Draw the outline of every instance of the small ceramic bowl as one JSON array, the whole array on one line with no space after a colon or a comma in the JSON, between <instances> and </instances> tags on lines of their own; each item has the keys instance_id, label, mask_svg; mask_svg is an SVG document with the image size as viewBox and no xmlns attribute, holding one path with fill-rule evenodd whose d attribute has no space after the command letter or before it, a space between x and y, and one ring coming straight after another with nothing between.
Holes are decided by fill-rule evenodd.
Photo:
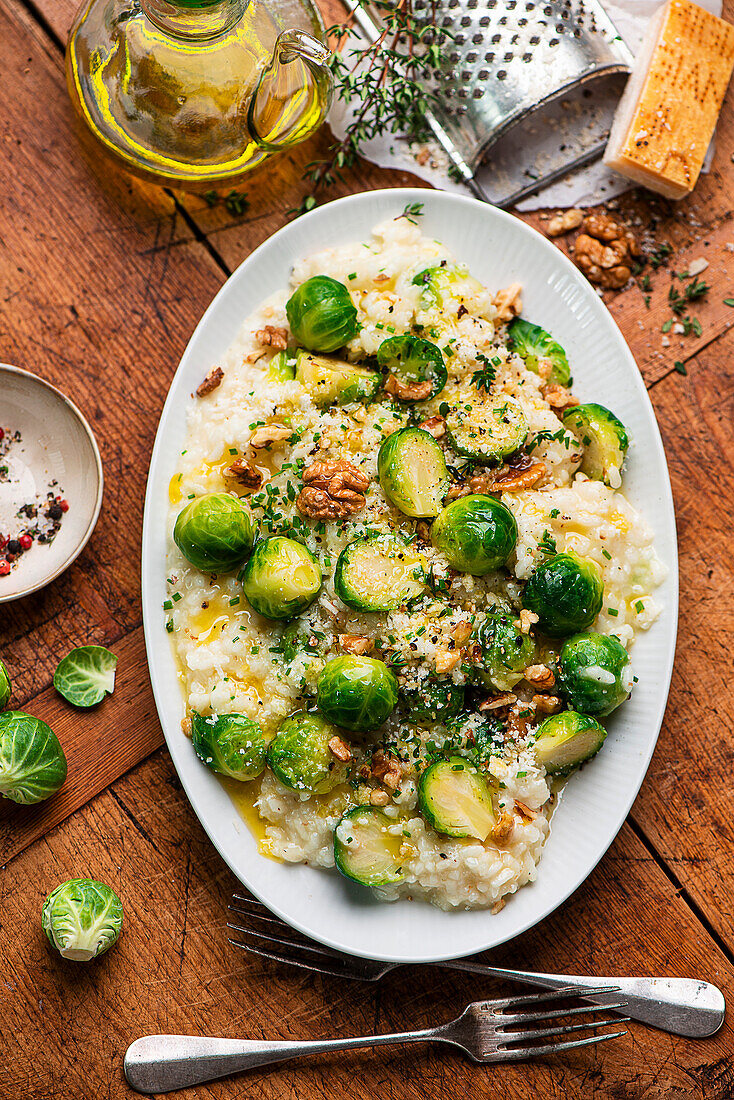
<instances>
[{"instance_id":1,"label":"small ceramic bowl","mask_svg":"<svg viewBox=\"0 0 734 1100\"><path fill-rule=\"evenodd\" d=\"M26 552L18 556L9 574L0 577L0 603L25 596L43 587L60 575L76 558L89 540L99 515L103 492L103 473L99 451L91 428L77 407L55 387L31 373L6 364L0 364L0 425L6 438L20 432L20 440L11 444L6 455L0 459L0 488L0 535L8 538L3 526L13 523L19 507L37 498L45 502L49 492L68 502L68 510L62 516L60 527L50 543L37 542ZM6 556L0 549L0 560Z\"/></svg>"}]
</instances>

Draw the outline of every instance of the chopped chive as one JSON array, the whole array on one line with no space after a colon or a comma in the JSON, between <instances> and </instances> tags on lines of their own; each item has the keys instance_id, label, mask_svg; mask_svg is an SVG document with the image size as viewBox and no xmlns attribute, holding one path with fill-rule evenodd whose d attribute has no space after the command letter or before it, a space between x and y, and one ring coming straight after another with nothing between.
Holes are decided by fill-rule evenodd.
<instances>
[{"instance_id":1,"label":"chopped chive","mask_svg":"<svg viewBox=\"0 0 734 1100\"><path fill-rule=\"evenodd\" d=\"M173 632L174 626L173 621L169 618L166 622L165 627L166 625L166 631L169 633Z\"/></svg>"},{"instance_id":2,"label":"chopped chive","mask_svg":"<svg viewBox=\"0 0 734 1100\"><path fill-rule=\"evenodd\" d=\"M164 610L171 610L173 606L173 604L171 600L165 600L162 605Z\"/></svg>"},{"instance_id":3,"label":"chopped chive","mask_svg":"<svg viewBox=\"0 0 734 1100\"><path fill-rule=\"evenodd\" d=\"M611 607L607 609L607 613L611 616L613 617L617 617L619 613L618 610Z\"/></svg>"},{"instance_id":4,"label":"chopped chive","mask_svg":"<svg viewBox=\"0 0 734 1100\"><path fill-rule=\"evenodd\" d=\"M174 602L176 602L180 601L182 597L180 593L176 592L177 593L173 593L172 598Z\"/></svg>"}]
</instances>

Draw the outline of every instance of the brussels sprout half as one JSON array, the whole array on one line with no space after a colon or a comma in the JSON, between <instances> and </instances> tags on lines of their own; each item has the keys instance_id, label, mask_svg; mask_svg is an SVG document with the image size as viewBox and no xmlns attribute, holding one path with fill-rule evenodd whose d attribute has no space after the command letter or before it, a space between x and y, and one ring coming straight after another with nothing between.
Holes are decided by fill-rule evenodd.
<instances>
[{"instance_id":1,"label":"brussels sprout half","mask_svg":"<svg viewBox=\"0 0 734 1100\"><path fill-rule=\"evenodd\" d=\"M378 347L377 358L380 367L399 382L408 385L430 382L431 388L429 392L414 398L402 397L399 391L396 395L400 400L411 400L426 399L439 393L446 384L447 372L441 350L431 342L411 334L405 334L388 338Z\"/></svg>"},{"instance_id":2,"label":"brussels sprout half","mask_svg":"<svg viewBox=\"0 0 734 1100\"><path fill-rule=\"evenodd\" d=\"M0 795L20 804L34 804L45 800L61 788L67 776L67 764L64 752L56 736L47 724L41 720L19 711L8 711L0 715Z\"/></svg>"},{"instance_id":3,"label":"brussels sprout half","mask_svg":"<svg viewBox=\"0 0 734 1100\"><path fill-rule=\"evenodd\" d=\"M383 662L366 656L341 656L328 661L319 677L317 688L317 706L327 720L347 730L363 732L375 730L390 716L398 700L398 684L396 678Z\"/></svg>"},{"instance_id":4,"label":"brussels sprout half","mask_svg":"<svg viewBox=\"0 0 734 1100\"><path fill-rule=\"evenodd\" d=\"M295 291L286 304L286 312L291 331L297 343L311 351L322 352L331 352L346 345L357 332L357 311L346 286L329 276L319 275L308 279Z\"/></svg>"},{"instance_id":5,"label":"brussels sprout half","mask_svg":"<svg viewBox=\"0 0 734 1100\"><path fill-rule=\"evenodd\" d=\"M476 646L480 651L475 657L475 664L470 674L471 680L487 688L507 692L521 680L525 669L532 663L536 645L530 635L524 633L516 626L514 616L502 611L489 611L478 628L476 634Z\"/></svg>"},{"instance_id":6,"label":"brussels sprout half","mask_svg":"<svg viewBox=\"0 0 734 1100\"><path fill-rule=\"evenodd\" d=\"M629 437L623 424L611 411L598 404L589 403L568 408L563 414L563 424L575 434L583 446L582 472L594 480L601 480L617 489L621 483L621 474L629 444Z\"/></svg>"},{"instance_id":7,"label":"brussels sprout half","mask_svg":"<svg viewBox=\"0 0 734 1100\"><path fill-rule=\"evenodd\" d=\"M627 652L616 637L588 632L578 634L568 639L562 647L558 661L557 685L561 693L575 710L587 715L604 716L609 714L629 696L633 681L631 666Z\"/></svg>"},{"instance_id":8,"label":"brussels sprout half","mask_svg":"<svg viewBox=\"0 0 734 1100\"><path fill-rule=\"evenodd\" d=\"M385 813L373 807L359 806L347 811L337 824L334 834L334 858L337 869L346 877L363 885L371 887L400 882L403 878L401 853L402 837L393 835L389 830L396 825Z\"/></svg>"},{"instance_id":9,"label":"brussels sprout half","mask_svg":"<svg viewBox=\"0 0 734 1100\"><path fill-rule=\"evenodd\" d=\"M600 611L603 603L603 583L601 571L596 563L571 552L555 555L537 567L527 582L523 594L523 606L539 616L539 628L545 633L553 637L562 636L585 630L593 623Z\"/></svg>"},{"instance_id":10,"label":"brussels sprout half","mask_svg":"<svg viewBox=\"0 0 734 1100\"><path fill-rule=\"evenodd\" d=\"M486 839L496 820L491 792L482 774L465 757L452 756L447 759L437 761L424 770L419 780L418 791L419 807L424 817L437 832L454 837L473 837L482 841Z\"/></svg>"},{"instance_id":11,"label":"brussels sprout half","mask_svg":"<svg viewBox=\"0 0 734 1100\"><path fill-rule=\"evenodd\" d=\"M506 394L494 394L477 391L449 410L445 416L448 439L453 449L457 454L471 458L476 462L487 465L498 464L502 458L518 450L525 442L528 432L528 422L520 404Z\"/></svg>"},{"instance_id":12,"label":"brussels sprout half","mask_svg":"<svg viewBox=\"0 0 734 1100\"><path fill-rule=\"evenodd\" d=\"M63 958L74 961L86 962L103 954L116 943L122 933L123 911L120 899L114 891L103 883L90 879L74 879L63 883L48 895L44 903L41 916L42 926L51 944Z\"/></svg>"},{"instance_id":13,"label":"brussels sprout half","mask_svg":"<svg viewBox=\"0 0 734 1100\"><path fill-rule=\"evenodd\" d=\"M240 566L247 556L255 541L256 529L254 520L246 506L235 496L225 493L212 493L203 495L192 501L179 513L174 527L173 538L184 557L199 570L211 573L228 572Z\"/></svg>"},{"instance_id":14,"label":"brussels sprout half","mask_svg":"<svg viewBox=\"0 0 734 1100\"><path fill-rule=\"evenodd\" d=\"M296 375L296 370L292 355L291 356L285 351L280 351L271 359L267 367L267 371L268 379L273 382L286 382L294 379Z\"/></svg>"},{"instance_id":15,"label":"brussels sprout half","mask_svg":"<svg viewBox=\"0 0 734 1100\"><path fill-rule=\"evenodd\" d=\"M547 718L538 729L534 746L536 758L549 775L566 775L581 764L594 756L601 748L606 737L606 731L593 717L570 710Z\"/></svg>"},{"instance_id":16,"label":"brussels sprout half","mask_svg":"<svg viewBox=\"0 0 734 1100\"><path fill-rule=\"evenodd\" d=\"M434 546L444 554L453 568L475 576L482 576L503 566L514 550L518 534L517 523L511 511L497 499L483 495L469 495L455 500L439 513L431 529L431 539Z\"/></svg>"},{"instance_id":17,"label":"brussels sprout half","mask_svg":"<svg viewBox=\"0 0 734 1100\"><path fill-rule=\"evenodd\" d=\"M76 707L85 708L98 704L106 695L114 690L116 668L118 659L112 652L102 646L84 646L72 650L58 665L53 678L54 687L65 698Z\"/></svg>"},{"instance_id":18,"label":"brussels sprout half","mask_svg":"<svg viewBox=\"0 0 734 1100\"><path fill-rule=\"evenodd\" d=\"M379 372L351 364L345 361L313 355L306 351L298 350L296 366L296 377L308 392L316 405L321 406L344 405L359 401L369 402L375 397L380 387L382 379Z\"/></svg>"},{"instance_id":19,"label":"brussels sprout half","mask_svg":"<svg viewBox=\"0 0 734 1100\"><path fill-rule=\"evenodd\" d=\"M312 603L318 594L322 580L321 567L308 548L296 541L282 536L273 536L257 543L240 576L244 594L254 610L265 617L274 620L291 618L301 613Z\"/></svg>"},{"instance_id":20,"label":"brussels sprout half","mask_svg":"<svg viewBox=\"0 0 734 1100\"><path fill-rule=\"evenodd\" d=\"M234 713L206 717L192 712L192 743L197 756L210 770L239 781L248 781L260 775L265 768L268 741L258 723L243 715Z\"/></svg>"},{"instance_id":21,"label":"brussels sprout half","mask_svg":"<svg viewBox=\"0 0 734 1100\"><path fill-rule=\"evenodd\" d=\"M571 381L570 367L564 349L542 328L520 318L515 318L508 327L509 345L525 362L528 369L535 373L539 373L539 359L544 358L552 362L552 371L549 377L550 382L564 386L570 385Z\"/></svg>"},{"instance_id":22,"label":"brussels sprout half","mask_svg":"<svg viewBox=\"0 0 734 1100\"><path fill-rule=\"evenodd\" d=\"M439 444L427 431L414 427L397 430L383 441L378 452L377 469L381 487L388 501L409 517L426 518L435 516L440 512L443 498L450 481L443 452Z\"/></svg>"},{"instance_id":23,"label":"brussels sprout half","mask_svg":"<svg viewBox=\"0 0 734 1100\"><path fill-rule=\"evenodd\" d=\"M420 555L397 539L379 535L356 540L346 546L337 560L334 578L335 592L346 605L360 611L379 612L397 609L408 600L424 593L426 588L423 578L423 563Z\"/></svg>"},{"instance_id":24,"label":"brussels sprout half","mask_svg":"<svg viewBox=\"0 0 734 1100\"><path fill-rule=\"evenodd\" d=\"M327 793L346 780L349 774L349 766L335 757L329 748L329 740L340 735L339 731L317 714L300 713L291 716L282 723L275 737L268 747L267 758L272 771L283 784L292 789L320 794Z\"/></svg>"},{"instance_id":25,"label":"brussels sprout half","mask_svg":"<svg viewBox=\"0 0 734 1100\"><path fill-rule=\"evenodd\" d=\"M456 717L463 708L465 690L463 685L454 684L452 680L430 677L415 686L401 688L401 696L411 722L448 722Z\"/></svg>"},{"instance_id":26,"label":"brussels sprout half","mask_svg":"<svg viewBox=\"0 0 734 1100\"><path fill-rule=\"evenodd\" d=\"M11 694L11 681L6 666L0 658L0 710L3 710L8 704Z\"/></svg>"}]
</instances>

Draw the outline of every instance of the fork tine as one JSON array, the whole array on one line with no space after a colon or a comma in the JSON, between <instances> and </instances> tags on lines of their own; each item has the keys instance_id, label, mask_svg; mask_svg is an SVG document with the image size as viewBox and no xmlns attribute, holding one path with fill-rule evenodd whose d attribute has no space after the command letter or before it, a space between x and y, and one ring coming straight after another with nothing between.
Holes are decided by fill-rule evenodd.
<instances>
[{"instance_id":1,"label":"fork tine","mask_svg":"<svg viewBox=\"0 0 734 1100\"><path fill-rule=\"evenodd\" d=\"M227 922L227 928L239 932L247 936L255 937L268 943L274 943L280 946L292 948L331 959L335 961L341 961L342 956L328 948L284 939L241 926ZM590 1007L590 1011L594 1010Z\"/></svg>"},{"instance_id":2,"label":"fork tine","mask_svg":"<svg viewBox=\"0 0 734 1100\"><path fill-rule=\"evenodd\" d=\"M320 973L343 978L346 975L341 971L320 965L311 964L298 959L292 958L272 952L268 952L255 947L249 944L244 944L236 940L229 938L228 942L233 946L240 948L248 953L257 955L264 958L281 963L294 966L313 972Z\"/></svg>"},{"instance_id":3,"label":"fork tine","mask_svg":"<svg viewBox=\"0 0 734 1100\"><path fill-rule=\"evenodd\" d=\"M612 1011L627 1006L627 1000L614 1003L599 1005L591 1004L565 1009L550 1009L544 1012L532 1013L521 1013L514 1015L502 1013L500 1023L501 1027L517 1022L530 1022L548 1019L557 1019L574 1015Z\"/></svg>"},{"instance_id":4,"label":"fork tine","mask_svg":"<svg viewBox=\"0 0 734 1100\"><path fill-rule=\"evenodd\" d=\"M511 1044L544 1038L607 1026L612 1023L616 1025L623 1022L629 1022L630 1017L624 1017L613 1020L606 1019L587 1021L575 1024L543 1029L509 1032L502 1033L501 1040Z\"/></svg>"},{"instance_id":5,"label":"fork tine","mask_svg":"<svg viewBox=\"0 0 734 1100\"><path fill-rule=\"evenodd\" d=\"M232 893L232 900L245 902L266 912L270 912L264 904L254 897L250 895L245 895L237 893Z\"/></svg>"},{"instance_id":6,"label":"fork tine","mask_svg":"<svg viewBox=\"0 0 734 1100\"><path fill-rule=\"evenodd\" d=\"M617 1032L600 1034L584 1039L580 1039L551 1044L542 1044L537 1047L502 1049L484 1058L484 1062L499 1062L518 1061L530 1058L593 1045L627 1035L627 1030Z\"/></svg>"}]
</instances>

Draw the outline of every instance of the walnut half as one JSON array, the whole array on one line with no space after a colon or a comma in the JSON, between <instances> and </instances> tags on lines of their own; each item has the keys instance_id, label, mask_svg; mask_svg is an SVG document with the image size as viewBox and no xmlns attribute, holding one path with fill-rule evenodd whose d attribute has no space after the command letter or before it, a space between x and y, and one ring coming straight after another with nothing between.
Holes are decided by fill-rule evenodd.
<instances>
[{"instance_id":1,"label":"walnut half","mask_svg":"<svg viewBox=\"0 0 734 1100\"><path fill-rule=\"evenodd\" d=\"M303 517L320 520L333 520L346 517L359 512L366 502L365 492L369 485L369 478L356 467L344 459L334 461L318 461L305 468L303 474L304 486L296 501L297 509Z\"/></svg>"}]
</instances>

